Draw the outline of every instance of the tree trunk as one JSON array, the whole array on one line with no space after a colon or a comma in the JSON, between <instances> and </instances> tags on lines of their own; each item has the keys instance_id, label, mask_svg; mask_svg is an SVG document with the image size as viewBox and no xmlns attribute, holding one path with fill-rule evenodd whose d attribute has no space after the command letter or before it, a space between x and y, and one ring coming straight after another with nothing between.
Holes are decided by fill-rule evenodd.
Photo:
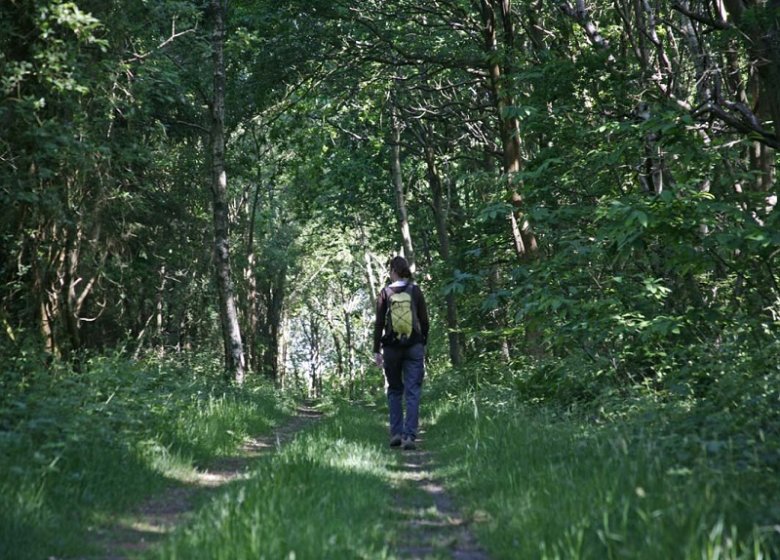
<instances>
[{"instance_id":1,"label":"tree trunk","mask_svg":"<svg viewBox=\"0 0 780 560\"><path fill-rule=\"evenodd\" d=\"M331 335L336 356L336 375L339 380L342 380L345 376L344 374L345 370L344 362L345 364L344 353L342 349L341 341L336 330L331 328Z\"/></svg>"},{"instance_id":2,"label":"tree trunk","mask_svg":"<svg viewBox=\"0 0 780 560\"><path fill-rule=\"evenodd\" d=\"M354 361L354 353L353 342L354 338L351 320L350 308L344 288L343 283L341 286L341 299L343 303L343 317L345 328L345 351L346 373L349 383L349 391L350 397L354 396L354 369L353 365Z\"/></svg>"},{"instance_id":3,"label":"tree trunk","mask_svg":"<svg viewBox=\"0 0 780 560\"><path fill-rule=\"evenodd\" d=\"M353 336L349 310L344 310L345 334L346 358L347 375L349 383L349 392L350 398L354 397L355 384L354 383L354 370L353 365L354 359Z\"/></svg>"},{"instance_id":4,"label":"tree trunk","mask_svg":"<svg viewBox=\"0 0 780 560\"><path fill-rule=\"evenodd\" d=\"M157 290L155 306L156 308L156 334L157 352L160 357L165 356L166 338L165 317L166 301L165 294L167 277L164 263L160 268L160 282Z\"/></svg>"},{"instance_id":5,"label":"tree trunk","mask_svg":"<svg viewBox=\"0 0 780 560\"><path fill-rule=\"evenodd\" d=\"M261 284L260 294L262 294L264 315L259 321L259 328L261 332L260 339L263 344L262 355L262 370L265 375L277 382L279 381L281 348L280 347L283 336L284 301L285 297L287 268L286 263L279 261L276 271L266 271L265 275L260 278Z\"/></svg>"},{"instance_id":6,"label":"tree trunk","mask_svg":"<svg viewBox=\"0 0 780 560\"><path fill-rule=\"evenodd\" d=\"M777 15L780 11L780 0L768 0L761 2L754 0L724 0L726 10L745 39L752 66L748 89L751 98L750 102L762 124L772 122L775 142L780 141L780 22ZM749 150L749 161L751 169L758 172L755 186L758 191L768 191L774 186L776 175L775 151L765 140L753 142ZM746 8L755 12L750 18L744 17Z\"/></svg>"},{"instance_id":7,"label":"tree trunk","mask_svg":"<svg viewBox=\"0 0 780 560\"><path fill-rule=\"evenodd\" d=\"M258 303L257 284L254 267L255 267L255 258L254 249L250 248L247 255L247 264L244 272L244 276L246 284L246 314L245 359L246 363L250 369L255 369L256 364L257 346L257 339L256 335L258 326L258 318L257 307Z\"/></svg>"},{"instance_id":8,"label":"tree trunk","mask_svg":"<svg viewBox=\"0 0 780 560\"><path fill-rule=\"evenodd\" d=\"M522 198L515 190L512 184L512 175L521 169L521 154L519 121L505 112L514 105L514 100L502 83L502 76L508 74L509 69L505 66L502 70L498 46L494 3L499 4L504 32L504 48L508 53L513 49L514 34L512 25L510 0L481 0L481 10L485 50L488 57L488 69L490 77L490 87L499 118L504 159L504 171L506 178L508 193L513 209L509 216L513 247L518 258L528 257L537 251L537 241L528 221L521 212Z\"/></svg>"},{"instance_id":9,"label":"tree trunk","mask_svg":"<svg viewBox=\"0 0 780 560\"><path fill-rule=\"evenodd\" d=\"M287 371L286 367L288 362L289 342L290 338L289 331L289 322L287 319L285 314L282 319L280 331L279 351L280 355L279 362L279 369L276 383L280 388L285 389L287 382Z\"/></svg>"},{"instance_id":10,"label":"tree trunk","mask_svg":"<svg viewBox=\"0 0 780 560\"><path fill-rule=\"evenodd\" d=\"M450 241L447 226L447 211L444 200L441 178L436 167L434 151L430 146L425 146L425 157L429 184L432 192L432 197L440 254L449 272L452 268L450 249ZM446 322L448 331L449 353L452 366L458 366L462 362L457 309L455 295L451 290L446 296Z\"/></svg>"},{"instance_id":11,"label":"tree trunk","mask_svg":"<svg viewBox=\"0 0 780 560\"><path fill-rule=\"evenodd\" d=\"M488 316L487 322L491 329L496 330L505 330L509 322L506 316L506 308L500 310L496 310ZM488 277L488 291L495 294L502 286L500 275L500 266L494 263L490 265L491 271ZM510 360L512 347L505 334L501 334L499 341L503 359L507 364ZM487 174L492 174L495 166L495 160L487 155L484 155L482 162L482 167Z\"/></svg>"},{"instance_id":12,"label":"tree trunk","mask_svg":"<svg viewBox=\"0 0 780 560\"><path fill-rule=\"evenodd\" d=\"M304 327L304 334L307 335L309 346L309 366L310 388L309 396L320 397L322 385L321 374L320 332L320 327L318 322L313 313L310 313L308 320L308 333Z\"/></svg>"},{"instance_id":13,"label":"tree trunk","mask_svg":"<svg viewBox=\"0 0 780 560\"><path fill-rule=\"evenodd\" d=\"M405 258L406 258L413 272L415 269L415 258L405 202L403 179L402 179L400 155L400 135L401 131L399 122L397 116L393 113L392 118L391 145L391 176L395 195L399 229L401 235Z\"/></svg>"},{"instance_id":14,"label":"tree trunk","mask_svg":"<svg viewBox=\"0 0 780 560\"><path fill-rule=\"evenodd\" d=\"M505 329L507 324L506 313L506 307L495 309L491 314L491 318L495 326L499 329ZM506 335L501 334L499 340L501 355L505 363L511 362L511 347L510 342ZM488 277L488 282L489 290L494 293L499 289L500 284L499 267L493 265L491 271Z\"/></svg>"},{"instance_id":15,"label":"tree trunk","mask_svg":"<svg viewBox=\"0 0 780 560\"><path fill-rule=\"evenodd\" d=\"M265 371L274 381L278 381L279 373L280 339L282 323L282 305L280 292L284 289L283 284L273 287L270 303L270 307L267 319L269 322L268 326L269 338L267 347L265 349Z\"/></svg>"},{"instance_id":16,"label":"tree trunk","mask_svg":"<svg viewBox=\"0 0 780 560\"><path fill-rule=\"evenodd\" d=\"M250 211L248 227L247 248L247 263L245 271L245 279L247 286L246 302L247 326L247 352L246 361L253 369L258 370L258 357L257 338L258 320L258 289L255 268L255 261L254 232L257 209L260 191L260 180L255 186L255 191Z\"/></svg>"},{"instance_id":17,"label":"tree trunk","mask_svg":"<svg viewBox=\"0 0 780 560\"><path fill-rule=\"evenodd\" d=\"M369 251L365 250L364 254L366 277L368 283L370 302L375 305L376 298L379 290L373 266L372 257Z\"/></svg>"},{"instance_id":18,"label":"tree trunk","mask_svg":"<svg viewBox=\"0 0 780 560\"><path fill-rule=\"evenodd\" d=\"M231 275L229 257L229 225L227 199L227 183L224 158L225 154L224 120L225 114L225 71L224 52L225 30L225 0L212 0L211 5L214 21L212 40L212 49L214 69L214 85L211 113L210 141L211 147L211 185L213 200L215 263L219 296L220 312L226 356L226 370L238 384L243 382L245 367L242 341Z\"/></svg>"},{"instance_id":19,"label":"tree trunk","mask_svg":"<svg viewBox=\"0 0 780 560\"><path fill-rule=\"evenodd\" d=\"M780 31L778 21L779 16L775 16L773 25L767 29L762 29L755 33L754 41L760 45L752 51L756 59L753 80L758 83L749 88L755 90L753 98L757 107L756 114L763 123L773 122L775 137L780 140L780 44ZM762 192L770 191L774 185L776 177L776 165L775 150L766 144L755 141L750 148L750 160L751 168L759 173L756 179L756 189ZM767 10L770 4L774 4L775 13L780 15L780 0L767 3Z\"/></svg>"},{"instance_id":20,"label":"tree trunk","mask_svg":"<svg viewBox=\"0 0 780 560\"><path fill-rule=\"evenodd\" d=\"M36 259L31 259L32 265L33 287L39 312L41 332L44 342L44 350L53 357L62 358L57 329L57 317L59 313L57 306L56 287L51 278L55 263L51 245L50 243L48 251L44 250L48 230L56 231L56 227L41 223L33 236L31 251L35 254L39 254L43 257Z\"/></svg>"},{"instance_id":21,"label":"tree trunk","mask_svg":"<svg viewBox=\"0 0 780 560\"><path fill-rule=\"evenodd\" d=\"M62 306L65 331L65 338L67 342L67 351L70 357L80 348L81 344L78 320L78 316L76 287L78 280L78 269L80 256L81 234L81 227L69 228L66 241L66 258L62 273L61 287L62 293Z\"/></svg>"},{"instance_id":22,"label":"tree trunk","mask_svg":"<svg viewBox=\"0 0 780 560\"><path fill-rule=\"evenodd\" d=\"M780 139L780 22L777 16L780 5L780 0L724 0L726 9L738 28L746 34L749 50L760 81L760 88L759 112L773 122L775 136ZM742 18L748 8L758 12L751 18Z\"/></svg>"}]
</instances>

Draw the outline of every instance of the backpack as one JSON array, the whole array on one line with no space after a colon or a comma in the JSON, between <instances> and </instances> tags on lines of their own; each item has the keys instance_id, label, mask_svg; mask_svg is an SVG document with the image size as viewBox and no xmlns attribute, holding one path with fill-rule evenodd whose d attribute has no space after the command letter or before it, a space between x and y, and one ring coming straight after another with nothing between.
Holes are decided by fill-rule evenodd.
<instances>
[{"instance_id":1,"label":"backpack","mask_svg":"<svg viewBox=\"0 0 780 560\"><path fill-rule=\"evenodd\" d=\"M388 287L387 296L386 332L391 342L403 345L407 345L412 342L411 337L414 332L419 332L419 326L414 301L411 294L413 289L413 284L407 283L400 292L395 292Z\"/></svg>"}]
</instances>

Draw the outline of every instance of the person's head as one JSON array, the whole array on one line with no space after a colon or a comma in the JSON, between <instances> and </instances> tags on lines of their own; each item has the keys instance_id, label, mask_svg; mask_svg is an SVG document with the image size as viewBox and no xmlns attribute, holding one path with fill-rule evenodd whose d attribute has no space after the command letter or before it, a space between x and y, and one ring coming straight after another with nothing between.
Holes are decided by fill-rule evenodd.
<instances>
[{"instance_id":1,"label":"person's head","mask_svg":"<svg viewBox=\"0 0 780 560\"><path fill-rule=\"evenodd\" d=\"M405 258L400 256L396 256L391 260L390 265L390 271L396 273L400 279L405 279L412 280L412 274L408 263Z\"/></svg>"}]
</instances>

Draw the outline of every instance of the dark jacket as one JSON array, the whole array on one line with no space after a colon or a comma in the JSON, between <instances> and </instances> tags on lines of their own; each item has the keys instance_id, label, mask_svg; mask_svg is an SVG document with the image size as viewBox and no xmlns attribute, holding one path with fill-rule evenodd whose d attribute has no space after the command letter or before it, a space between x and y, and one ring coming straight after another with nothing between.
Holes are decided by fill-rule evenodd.
<instances>
[{"instance_id":1,"label":"dark jacket","mask_svg":"<svg viewBox=\"0 0 780 560\"><path fill-rule=\"evenodd\" d=\"M385 345L393 345L385 332L387 311L388 309L388 291L395 293L403 291L409 281L401 280L386 287L378 294L376 305L376 315L373 340L373 352L376 353L380 351L380 346ZM426 344L429 330L429 320L426 303L421 289L417 285L412 283L413 286L411 294L412 300L415 307L418 323L419 321L420 333L414 332L410 338L411 343L421 343Z\"/></svg>"}]
</instances>

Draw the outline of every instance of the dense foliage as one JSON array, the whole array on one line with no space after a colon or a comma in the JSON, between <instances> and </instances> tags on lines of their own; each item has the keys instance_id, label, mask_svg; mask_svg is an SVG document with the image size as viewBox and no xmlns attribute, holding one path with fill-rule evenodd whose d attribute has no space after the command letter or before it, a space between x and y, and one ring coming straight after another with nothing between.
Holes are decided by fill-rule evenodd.
<instances>
[{"instance_id":1,"label":"dense foliage","mask_svg":"<svg viewBox=\"0 0 780 560\"><path fill-rule=\"evenodd\" d=\"M772 352L777 311L775 186L776 170L774 118L776 43L760 46L750 38L777 33L772 4L725 8L703 1L674 4L541 3L532 7L501 2L385 3L238 2L227 11L225 133L233 276L250 369L282 379L287 371L309 371L308 377L358 370L368 315L358 316L382 280L385 256L400 248L414 255L448 330L452 361L495 347L508 357L529 353L547 362L573 360L621 385L681 376L683 385L707 375L701 359L722 353L743 365L739 353ZM133 355L215 345L222 308L216 303L209 207L211 71L211 25L220 2L103 3L27 1L4 4L2 130L2 310L4 354L42 350L57 358L76 359L85 350L122 346ZM341 290L313 289L333 281ZM299 331L308 320L308 342Z\"/></svg>"}]
</instances>

